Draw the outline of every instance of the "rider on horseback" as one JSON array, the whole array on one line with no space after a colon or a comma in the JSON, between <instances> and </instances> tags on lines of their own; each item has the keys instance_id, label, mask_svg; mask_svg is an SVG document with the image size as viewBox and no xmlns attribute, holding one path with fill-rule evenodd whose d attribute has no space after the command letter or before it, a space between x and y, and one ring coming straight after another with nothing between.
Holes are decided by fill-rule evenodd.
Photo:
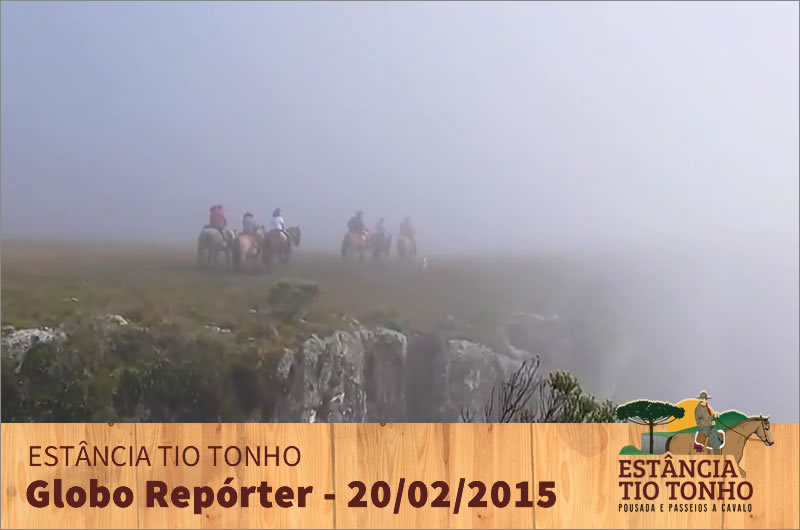
<instances>
[{"instance_id":1,"label":"rider on horseback","mask_svg":"<svg viewBox=\"0 0 800 530\"><path fill-rule=\"evenodd\" d=\"M222 204L213 205L210 209L210 215L209 222L208 226L216 229L224 235L224 231L227 226L227 222L224 214Z\"/></svg>"},{"instance_id":2,"label":"rider on horseback","mask_svg":"<svg viewBox=\"0 0 800 530\"><path fill-rule=\"evenodd\" d=\"M403 220L400 227L399 232L400 237L405 237L410 241L412 248L413 254L416 255L417 251L415 234L415 230L408 215Z\"/></svg>"},{"instance_id":3,"label":"rider on horseback","mask_svg":"<svg viewBox=\"0 0 800 530\"><path fill-rule=\"evenodd\" d=\"M348 228L349 232L360 235L365 235L366 231L365 224L363 220L363 211L357 211L354 217L351 218L348 223Z\"/></svg>"},{"instance_id":4,"label":"rider on horseback","mask_svg":"<svg viewBox=\"0 0 800 530\"><path fill-rule=\"evenodd\" d=\"M694 448L698 452L702 452L705 448L707 439L715 455L719 453L722 442L721 436L714 425L714 418L719 419L719 413L712 413L708 403L709 397L706 391L701 391L698 397L699 402L695 409L695 417L698 429L698 438Z\"/></svg>"},{"instance_id":5,"label":"rider on horseback","mask_svg":"<svg viewBox=\"0 0 800 530\"><path fill-rule=\"evenodd\" d=\"M287 239L291 239L289 235L286 231L285 221L282 216L280 208L275 208L272 214L271 223L271 228L280 231L286 235Z\"/></svg>"},{"instance_id":6,"label":"rider on horseback","mask_svg":"<svg viewBox=\"0 0 800 530\"><path fill-rule=\"evenodd\" d=\"M284 230L285 228L285 223L283 218L281 214L281 208L275 208L272 214L271 222L271 226L273 229Z\"/></svg>"},{"instance_id":7,"label":"rider on horseback","mask_svg":"<svg viewBox=\"0 0 800 530\"><path fill-rule=\"evenodd\" d=\"M254 234L256 229L253 213L248 212L244 214L242 222L243 227L242 234Z\"/></svg>"}]
</instances>

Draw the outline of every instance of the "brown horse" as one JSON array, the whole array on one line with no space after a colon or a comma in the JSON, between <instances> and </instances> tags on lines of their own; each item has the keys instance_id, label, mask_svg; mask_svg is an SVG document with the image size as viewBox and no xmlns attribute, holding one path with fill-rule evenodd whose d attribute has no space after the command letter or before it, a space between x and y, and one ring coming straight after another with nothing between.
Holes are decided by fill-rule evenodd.
<instances>
[{"instance_id":1,"label":"brown horse","mask_svg":"<svg viewBox=\"0 0 800 530\"><path fill-rule=\"evenodd\" d=\"M369 244L372 251L373 260L377 260L382 257L388 259L391 249L392 235L387 233L373 233L369 239Z\"/></svg>"},{"instance_id":2,"label":"brown horse","mask_svg":"<svg viewBox=\"0 0 800 530\"><path fill-rule=\"evenodd\" d=\"M742 458L745 445L751 436L756 435L767 447L774 444L770 431L769 417L758 416L746 419L733 426L727 426L716 420L725 428L723 432L723 444L720 450L721 455L733 455L742 478L746 478L746 472L738 465ZM683 455L711 454L711 450L707 444L704 452L699 453L694 450L695 433L679 433L670 437L666 443L666 452Z\"/></svg>"},{"instance_id":3,"label":"brown horse","mask_svg":"<svg viewBox=\"0 0 800 530\"><path fill-rule=\"evenodd\" d=\"M415 257L417 253L416 242L415 240L405 235L399 235L397 241L397 254L400 259L409 259Z\"/></svg>"},{"instance_id":4,"label":"brown horse","mask_svg":"<svg viewBox=\"0 0 800 530\"><path fill-rule=\"evenodd\" d=\"M258 258L262 255L265 238L265 231L263 226L258 226L253 233L239 233L233 244L233 256L234 266L236 270L241 270L243 265L247 266L252 272L257 271L258 265Z\"/></svg>"},{"instance_id":5,"label":"brown horse","mask_svg":"<svg viewBox=\"0 0 800 530\"><path fill-rule=\"evenodd\" d=\"M285 230L273 229L268 232L265 237L262 258L265 265L270 266L276 257L282 265L288 263L291 252L293 246L299 246L301 239L301 231L299 226L291 226Z\"/></svg>"},{"instance_id":6,"label":"brown horse","mask_svg":"<svg viewBox=\"0 0 800 530\"><path fill-rule=\"evenodd\" d=\"M363 261L366 252L369 248L369 240L368 233L361 234L352 232L348 232L344 237L341 247L341 255L345 261L349 261L350 257L355 254L359 255L360 260Z\"/></svg>"}]
</instances>

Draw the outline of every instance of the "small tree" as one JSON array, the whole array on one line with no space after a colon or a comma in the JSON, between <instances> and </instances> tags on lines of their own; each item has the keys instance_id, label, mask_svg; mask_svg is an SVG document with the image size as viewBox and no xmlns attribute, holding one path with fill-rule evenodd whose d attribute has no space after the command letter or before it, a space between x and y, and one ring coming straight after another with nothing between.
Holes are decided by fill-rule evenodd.
<instances>
[{"instance_id":1,"label":"small tree","mask_svg":"<svg viewBox=\"0 0 800 530\"><path fill-rule=\"evenodd\" d=\"M601 402L583 391L577 379L573 374L561 371L551 373L544 377L538 375L540 360L536 358L523 363L505 380L492 390L484 406L483 421L501 423L602 423L615 421L615 405L609 401ZM474 411L462 408L461 417L464 422L480 421Z\"/></svg>"},{"instance_id":2,"label":"small tree","mask_svg":"<svg viewBox=\"0 0 800 530\"><path fill-rule=\"evenodd\" d=\"M650 439L649 448L649 453L653 455L654 445L653 434L655 425L662 425L670 423L676 419L683 418L685 411L682 407L678 407L670 403L661 401L642 400L638 400L627 403L617 408L617 418L622 421L628 421L636 424L649 426Z\"/></svg>"}]
</instances>

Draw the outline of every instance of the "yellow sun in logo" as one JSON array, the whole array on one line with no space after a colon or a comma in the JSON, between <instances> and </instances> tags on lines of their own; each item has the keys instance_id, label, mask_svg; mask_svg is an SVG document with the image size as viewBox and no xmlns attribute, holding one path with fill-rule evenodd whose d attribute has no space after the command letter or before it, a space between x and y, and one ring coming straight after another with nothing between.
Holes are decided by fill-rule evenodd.
<instances>
[{"instance_id":1,"label":"yellow sun in logo","mask_svg":"<svg viewBox=\"0 0 800 530\"><path fill-rule=\"evenodd\" d=\"M686 399L675 405L684 409L685 413L683 418L677 419L666 425L669 432L674 432L679 431L697 426L694 412L699 400L694 398ZM714 413L713 407L711 410L712 414ZM670 418L671 421L674 418Z\"/></svg>"}]
</instances>

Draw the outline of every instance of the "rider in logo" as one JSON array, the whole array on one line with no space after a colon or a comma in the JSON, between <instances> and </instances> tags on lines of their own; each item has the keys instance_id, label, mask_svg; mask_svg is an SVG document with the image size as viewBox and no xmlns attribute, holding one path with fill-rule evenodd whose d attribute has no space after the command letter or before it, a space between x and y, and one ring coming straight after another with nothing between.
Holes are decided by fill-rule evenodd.
<instances>
[{"instance_id":1,"label":"rider in logo","mask_svg":"<svg viewBox=\"0 0 800 530\"><path fill-rule=\"evenodd\" d=\"M722 442L719 432L715 427L714 419L719 419L719 413L712 413L707 403L710 398L705 390L698 395L699 402L695 409L695 418L697 423L698 431L697 440L694 447L697 452L702 452L705 448L707 439L715 455L720 454L720 449Z\"/></svg>"}]
</instances>

